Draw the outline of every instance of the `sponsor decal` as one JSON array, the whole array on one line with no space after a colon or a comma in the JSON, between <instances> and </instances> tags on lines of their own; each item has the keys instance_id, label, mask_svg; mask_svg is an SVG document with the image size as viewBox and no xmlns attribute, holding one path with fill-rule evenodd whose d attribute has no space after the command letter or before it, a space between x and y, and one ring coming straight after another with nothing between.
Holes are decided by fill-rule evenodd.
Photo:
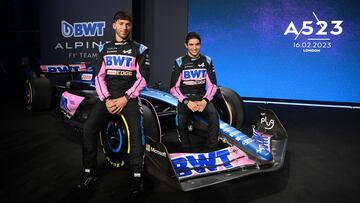
<instances>
[{"instance_id":1,"label":"sponsor decal","mask_svg":"<svg viewBox=\"0 0 360 203\"><path fill-rule=\"evenodd\" d=\"M135 58L124 55L106 55L104 59L105 61L106 66L116 66L125 67L129 68L131 65L132 60Z\"/></svg>"},{"instance_id":2,"label":"sponsor decal","mask_svg":"<svg viewBox=\"0 0 360 203\"><path fill-rule=\"evenodd\" d=\"M81 80L87 81L91 81L93 77L93 75L88 73L85 73L81 75Z\"/></svg>"},{"instance_id":3,"label":"sponsor decal","mask_svg":"<svg viewBox=\"0 0 360 203\"><path fill-rule=\"evenodd\" d=\"M186 70L187 69L183 70L183 79L186 80L190 80L197 79L197 80L201 79L205 79L206 71L206 69L194 69Z\"/></svg>"},{"instance_id":4,"label":"sponsor decal","mask_svg":"<svg viewBox=\"0 0 360 203\"><path fill-rule=\"evenodd\" d=\"M107 71L107 75L112 75L127 76L132 76L133 74L133 72L131 71L115 70L107 70L106 73Z\"/></svg>"},{"instance_id":5,"label":"sponsor decal","mask_svg":"<svg viewBox=\"0 0 360 203\"><path fill-rule=\"evenodd\" d=\"M40 67L43 72L48 73L61 73L72 72L76 72L85 71L86 69L86 65L84 64L80 64L78 65L45 65L41 65Z\"/></svg>"},{"instance_id":6,"label":"sponsor decal","mask_svg":"<svg viewBox=\"0 0 360 203\"><path fill-rule=\"evenodd\" d=\"M204 80L191 80L187 81L182 82L187 85L199 85L204 84L207 82Z\"/></svg>"},{"instance_id":7,"label":"sponsor decal","mask_svg":"<svg viewBox=\"0 0 360 203\"><path fill-rule=\"evenodd\" d=\"M274 127L275 123L274 119L270 119L268 122L268 119L265 113L261 113L262 116L260 122L261 124L265 124L265 127L264 128L268 130L272 129Z\"/></svg>"},{"instance_id":8,"label":"sponsor decal","mask_svg":"<svg viewBox=\"0 0 360 203\"><path fill-rule=\"evenodd\" d=\"M162 152L156 149L148 144L146 144L146 148L145 146L146 151L155 153L156 154L161 156L166 157L166 152Z\"/></svg>"},{"instance_id":9,"label":"sponsor decal","mask_svg":"<svg viewBox=\"0 0 360 203\"><path fill-rule=\"evenodd\" d=\"M142 54L147 48L147 47L141 44L139 48L139 53Z\"/></svg>"},{"instance_id":10,"label":"sponsor decal","mask_svg":"<svg viewBox=\"0 0 360 203\"><path fill-rule=\"evenodd\" d=\"M255 164L255 161L249 159L247 155L237 147L233 146L212 152L191 154L192 153L180 153L170 154L171 160L174 168L177 174L180 179L182 178L195 176L205 174L217 172L228 170L237 167L246 166Z\"/></svg>"}]
</instances>

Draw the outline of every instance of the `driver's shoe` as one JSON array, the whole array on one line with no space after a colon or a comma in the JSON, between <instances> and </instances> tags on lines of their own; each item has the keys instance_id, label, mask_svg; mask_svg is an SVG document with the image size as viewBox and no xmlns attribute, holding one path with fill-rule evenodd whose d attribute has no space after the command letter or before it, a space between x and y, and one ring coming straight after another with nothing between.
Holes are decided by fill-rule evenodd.
<instances>
[{"instance_id":1,"label":"driver's shoe","mask_svg":"<svg viewBox=\"0 0 360 203\"><path fill-rule=\"evenodd\" d=\"M95 171L92 169L84 169L84 170L81 176L80 183L76 186L80 189L82 189L86 188L91 185L97 180L97 176L95 175Z\"/></svg>"},{"instance_id":2,"label":"driver's shoe","mask_svg":"<svg viewBox=\"0 0 360 203\"><path fill-rule=\"evenodd\" d=\"M142 173L135 173L137 172L133 173L133 176L131 180L130 186L131 196L137 197L138 196L143 192L143 180Z\"/></svg>"}]
</instances>

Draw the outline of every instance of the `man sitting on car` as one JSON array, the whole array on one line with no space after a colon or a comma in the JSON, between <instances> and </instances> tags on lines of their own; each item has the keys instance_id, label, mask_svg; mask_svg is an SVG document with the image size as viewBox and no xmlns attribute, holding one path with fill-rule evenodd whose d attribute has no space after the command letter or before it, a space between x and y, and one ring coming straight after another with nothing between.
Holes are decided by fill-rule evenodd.
<instances>
[{"instance_id":1,"label":"man sitting on car","mask_svg":"<svg viewBox=\"0 0 360 203\"><path fill-rule=\"evenodd\" d=\"M208 122L209 137L208 144L209 150L216 150L218 146L218 142L219 120L217 110L211 101L217 90L217 86L216 77L212 60L210 57L200 54L201 40L200 35L194 31L187 34L185 41L185 46L187 49L187 54L176 59L173 68L170 87L170 93L179 100L177 108L178 114L178 128L182 147L184 151L190 150L190 142L188 129L189 117L193 112L198 112L206 118Z\"/></svg>"}]
</instances>

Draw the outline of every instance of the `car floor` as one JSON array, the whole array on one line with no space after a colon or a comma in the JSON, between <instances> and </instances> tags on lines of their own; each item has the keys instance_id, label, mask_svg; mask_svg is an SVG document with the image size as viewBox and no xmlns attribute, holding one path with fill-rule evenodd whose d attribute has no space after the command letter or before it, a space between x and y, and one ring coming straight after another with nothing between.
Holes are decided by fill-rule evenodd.
<instances>
[{"instance_id":1,"label":"car floor","mask_svg":"<svg viewBox=\"0 0 360 203\"><path fill-rule=\"evenodd\" d=\"M261 105L262 107L273 109L286 129L289 137L288 142L288 148L284 165L281 170L270 173L253 175L197 190L188 192L182 192L150 176L145 178L145 191L138 199L129 198L129 170L125 168L113 168L106 162L103 154L99 151L98 155L100 180L85 191L78 191L75 186L79 180L81 172L81 134L65 124L55 116L53 111L31 113L26 111L20 102L9 102L1 107L1 133L0 137L1 181L0 202L160 202L241 202L332 202L336 201L349 202L357 202L360 189L360 175L359 171L360 161L360 110L354 109L273 105ZM245 133L251 132L251 126L257 104L245 103L245 111L246 121L243 129Z\"/></svg>"}]
</instances>

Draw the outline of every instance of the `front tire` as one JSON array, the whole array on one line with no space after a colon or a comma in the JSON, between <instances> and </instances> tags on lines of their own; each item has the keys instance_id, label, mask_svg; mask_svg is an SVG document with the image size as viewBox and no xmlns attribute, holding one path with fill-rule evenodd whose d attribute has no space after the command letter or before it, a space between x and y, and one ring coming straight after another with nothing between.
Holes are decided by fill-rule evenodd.
<instances>
[{"instance_id":1,"label":"front tire","mask_svg":"<svg viewBox=\"0 0 360 203\"><path fill-rule=\"evenodd\" d=\"M239 94L237 93L233 90L229 88L224 87L220 87L220 94L219 92L215 98L214 96L214 103L219 113L220 117L220 119L226 122L240 131L244 123L244 118L245 118L243 105L243 101Z\"/></svg>"},{"instance_id":2,"label":"front tire","mask_svg":"<svg viewBox=\"0 0 360 203\"><path fill-rule=\"evenodd\" d=\"M106 124L102 129L99 134L100 138L100 145L102 149L106 159L112 166L117 167L122 167L126 165L130 152L130 130L125 117L121 114L112 116L110 118Z\"/></svg>"},{"instance_id":3,"label":"front tire","mask_svg":"<svg viewBox=\"0 0 360 203\"><path fill-rule=\"evenodd\" d=\"M106 124L99 133L100 137L100 145L105 155L106 159L112 166L116 167L120 167L129 166L129 156L131 152L130 143L130 130L125 116L121 114L119 115L112 115ZM155 117L149 107L142 105L142 133L146 136L154 139L160 137L159 132L155 121Z\"/></svg>"}]
</instances>

